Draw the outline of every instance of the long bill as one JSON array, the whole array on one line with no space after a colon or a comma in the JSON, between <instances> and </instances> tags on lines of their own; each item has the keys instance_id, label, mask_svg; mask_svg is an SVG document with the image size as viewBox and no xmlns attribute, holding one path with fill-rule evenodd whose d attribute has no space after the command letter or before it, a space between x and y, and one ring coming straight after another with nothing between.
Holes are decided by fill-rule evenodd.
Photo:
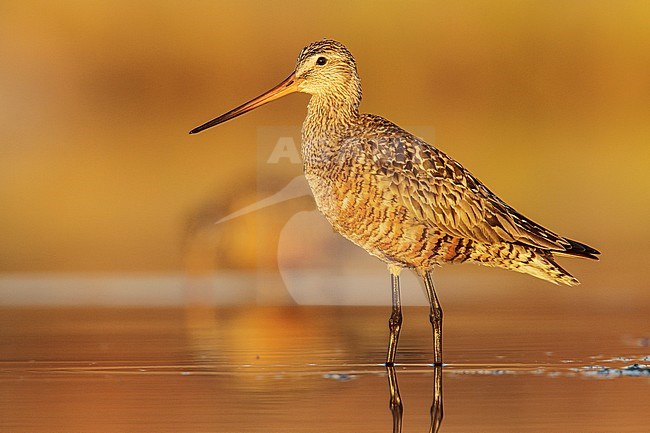
<instances>
[{"instance_id":1,"label":"long bill","mask_svg":"<svg viewBox=\"0 0 650 433\"><path fill-rule=\"evenodd\" d=\"M276 86L263 94L237 107L222 115L199 126L191 130L189 134L195 134L229 120L246 113L267 103L292 93L299 91L298 86L299 80L296 79L295 72L288 77Z\"/></svg>"}]
</instances>

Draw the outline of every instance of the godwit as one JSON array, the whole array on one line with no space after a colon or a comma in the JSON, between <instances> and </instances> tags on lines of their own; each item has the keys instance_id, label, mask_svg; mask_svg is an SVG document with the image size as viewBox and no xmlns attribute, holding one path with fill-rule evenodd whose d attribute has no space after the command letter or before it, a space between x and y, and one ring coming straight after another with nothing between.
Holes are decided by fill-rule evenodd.
<instances>
[{"instance_id":1,"label":"godwit","mask_svg":"<svg viewBox=\"0 0 650 433\"><path fill-rule=\"evenodd\" d=\"M399 273L404 268L415 269L423 279L430 307L430 319L433 330L434 365L442 365L442 312L431 276L433 267L444 263L470 262L522 272L557 284L576 285L578 281L554 261L554 255L574 256L597 259L598 251L586 245L558 235L520 214L494 194L460 164L436 148L380 116L359 113L362 91L354 57L343 44L332 40L322 40L310 44L301 51L294 72L274 88L244 104L190 131L194 134L243 114L262 105L294 92L310 93L307 115L302 128L302 155L305 175L312 190L318 208L337 232L386 263L391 276L392 296L392 311L389 321L390 334L386 364L393 366L402 322Z\"/></svg>"}]
</instances>

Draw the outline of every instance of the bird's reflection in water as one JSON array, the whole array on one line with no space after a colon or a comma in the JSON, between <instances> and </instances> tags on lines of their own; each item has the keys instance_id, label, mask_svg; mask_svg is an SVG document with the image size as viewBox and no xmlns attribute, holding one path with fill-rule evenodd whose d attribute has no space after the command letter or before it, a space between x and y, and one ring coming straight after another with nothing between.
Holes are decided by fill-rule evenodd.
<instances>
[{"instance_id":1,"label":"bird's reflection in water","mask_svg":"<svg viewBox=\"0 0 650 433\"><path fill-rule=\"evenodd\" d=\"M442 378L442 366L438 365L433 365L433 391L432 402L430 412L430 420L431 420L429 432L434 433L438 432L442 423L443 415ZM394 366L386 366L389 389L389 406L392 414L393 424L393 433L401 433L402 427L403 406L398 384L397 377Z\"/></svg>"}]
</instances>

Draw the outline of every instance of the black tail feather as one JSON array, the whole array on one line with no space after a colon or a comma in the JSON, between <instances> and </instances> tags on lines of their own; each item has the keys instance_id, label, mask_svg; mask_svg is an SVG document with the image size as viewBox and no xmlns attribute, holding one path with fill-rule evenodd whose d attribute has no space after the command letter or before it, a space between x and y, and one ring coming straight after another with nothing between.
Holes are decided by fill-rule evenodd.
<instances>
[{"instance_id":1,"label":"black tail feather","mask_svg":"<svg viewBox=\"0 0 650 433\"><path fill-rule=\"evenodd\" d=\"M587 245L570 239L565 239L571 245L562 253L569 255L587 258L596 260L600 259L596 256L600 254L599 251Z\"/></svg>"}]
</instances>

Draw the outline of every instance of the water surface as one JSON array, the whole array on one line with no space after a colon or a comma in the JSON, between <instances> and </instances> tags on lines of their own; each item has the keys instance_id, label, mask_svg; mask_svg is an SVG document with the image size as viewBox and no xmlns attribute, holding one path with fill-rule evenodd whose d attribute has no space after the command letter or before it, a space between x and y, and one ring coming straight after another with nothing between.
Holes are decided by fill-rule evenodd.
<instances>
[{"instance_id":1,"label":"water surface","mask_svg":"<svg viewBox=\"0 0 650 433\"><path fill-rule=\"evenodd\" d=\"M109 309L85 308L0 310L0 432L392 432L395 418L390 406L390 372L384 366L389 307L189 307L162 309ZM403 406L401 426L403 432L430 432L432 403L445 409L440 432L650 432L648 409L650 405L650 312L645 308L613 310L537 304L528 308L519 304L490 309L449 306L445 311L445 365L440 372L431 366L431 335L426 308L407 307L394 375ZM442 393L435 400L437 373Z\"/></svg>"}]
</instances>

